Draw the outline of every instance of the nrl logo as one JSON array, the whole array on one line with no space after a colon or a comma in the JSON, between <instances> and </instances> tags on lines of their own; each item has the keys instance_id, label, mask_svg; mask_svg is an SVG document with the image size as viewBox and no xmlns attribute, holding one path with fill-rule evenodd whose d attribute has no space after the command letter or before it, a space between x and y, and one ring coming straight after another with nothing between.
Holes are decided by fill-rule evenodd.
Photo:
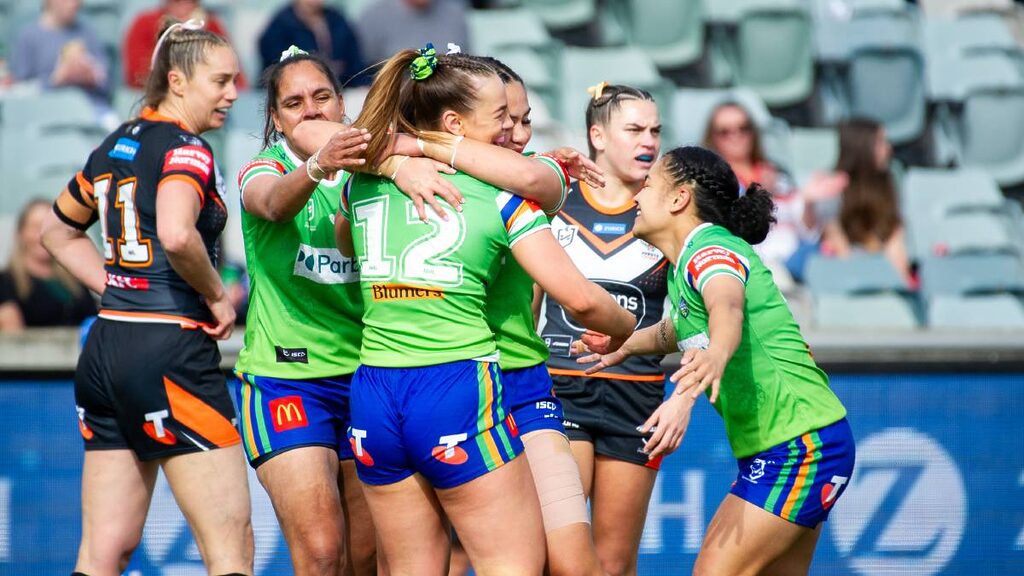
<instances>
[{"instance_id":1,"label":"nrl logo","mask_svg":"<svg viewBox=\"0 0 1024 576\"><path fill-rule=\"evenodd\" d=\"M577 231L577 226L567 226L558 230L556 238L562 247L566 247L574 241Z\"/></svg>"}]
</instances>

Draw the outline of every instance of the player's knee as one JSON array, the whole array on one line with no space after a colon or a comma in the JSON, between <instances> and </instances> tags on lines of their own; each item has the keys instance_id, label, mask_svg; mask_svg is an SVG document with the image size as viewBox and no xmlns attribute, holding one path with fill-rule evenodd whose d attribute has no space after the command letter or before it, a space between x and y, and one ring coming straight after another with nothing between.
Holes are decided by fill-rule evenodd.
<instances>
[{"instance_id":1,"label":"player's knee","mask_svg":"<svg viewBox=\"0 0 1024 576\"><path fill-rule=\"evenodd\" d=\"M366 574L376 574L377 570L377 552L375 542L370 541L369 544L353 542L349 554L352 566L352 571L356 576L360 576Z\"/></svg>"},{"instance_id":2,"label":"player's knee","mask_svg":"<svg viewBox=\"0 0 1024 576\"><path fill-rule=\"evenodd\" d=\"M337 573L342 561L344 551L342 541L332 533L306 533L303 537L297 551L303 558L304 563L316 569L310 573L321 574L333 574Z\"/></svg>"},{"instance_id":3,"label":"player's knee","mask_svg":"<svg viewBox=\"0 0 1024 576\"><path fill-rule=\"evenodd\" d=\"M622 555L617 555L612 557L603 557L600 559L601 563L601 567L605 574L609 576L635 576L637 572L637 557L629 557Z\"/></svg>"},{"instance_id":4,"label":"player's knee","mask_svg":"<svg viewBox=\"0 0 1024 576\"><path fill-rule=\"evenodd\" d=\"M103 567L103 571L113 571L122 572L127 566L134 551L141 541L141 534L127 533L113 526L109 526L84 537L80 554L81 560L88 566Z\"/></svg>"}]
</instances>

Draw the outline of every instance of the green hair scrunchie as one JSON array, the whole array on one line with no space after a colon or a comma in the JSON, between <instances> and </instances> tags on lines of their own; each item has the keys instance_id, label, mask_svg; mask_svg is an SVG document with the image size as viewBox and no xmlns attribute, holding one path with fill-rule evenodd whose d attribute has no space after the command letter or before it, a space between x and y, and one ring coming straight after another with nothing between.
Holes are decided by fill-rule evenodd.
<instances>
[{"instance_id":1,"label":"green hair scrunchie","mask_svg":"<svg viewBox=\"0 0 1024 576\"><path fill-rule=\"evenodd\" d=\"M431 76L437 67L438 61L435 49L432 43L428 43L425 48L419 50L419 56L414 59L410 64L410 74L412 79L416 81L421 81Z\"/></svg>"}]
</instances>

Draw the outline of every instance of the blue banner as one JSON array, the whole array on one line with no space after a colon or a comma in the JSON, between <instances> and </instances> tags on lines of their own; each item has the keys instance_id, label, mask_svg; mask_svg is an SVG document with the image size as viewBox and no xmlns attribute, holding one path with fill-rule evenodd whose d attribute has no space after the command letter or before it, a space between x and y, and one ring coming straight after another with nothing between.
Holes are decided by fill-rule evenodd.
<instances>
[{"instance_id":1,"label":"blue banner","mask_svg":"<svg viewBox=\"0 0 1024 576\"><path fill-rule=\"evenodd\" d=\"M943 375L834 375L833 387L845 404L858 443L857 468L847 490L824 527L811 574L842 574L919 576L1024 574L1024 375L947 374ZM80 529L80 471L82 451L70 382L0 382L0 566L0 574L24 576L68 574L74 566ZM666 460L657 482L641 544L640 574L689 574L706 527L737 473L720 420L706 401L700 401L681 449ZM188 576L205 574L196 546L162 475L156 489L143 537L127 575ZM270 504L254 475L250 474L256 547L256 572L258 576L290 574L287 551Z\"/></svg>"}]
</instances>

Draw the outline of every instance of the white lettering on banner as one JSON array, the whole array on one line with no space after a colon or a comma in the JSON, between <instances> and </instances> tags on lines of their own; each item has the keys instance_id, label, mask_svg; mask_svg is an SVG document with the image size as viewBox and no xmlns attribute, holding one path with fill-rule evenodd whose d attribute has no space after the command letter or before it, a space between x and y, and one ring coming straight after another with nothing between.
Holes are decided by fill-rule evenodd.
<instances>
[{"instance_id":1,"label":"white lettering on banner","mask_svg":"<svg viewBox=\"0 0 1024 576\"><path fill-rule=\"evenodd\" d=\"M898 574L905 576L929 576L941 572L955 554L960 545L967 519L967 499L963 479L954 461L939 443L927 435L911 428L888 428L857 442L857 469L831 515L828 529L840 556L847 559L853 571L862 575ZM808 495L818 498L820 494Z\"/></svg>"},{"instance_id":2,"label":"white lettering on banner","mask_svg":"<svg viewBox=\"0 0 1024 576\"><path fill-rule=\"evenodd\" d=\"M0 563L11 561L11 549L10 551L12 522L11 521L11 480L8 478L0 478Z\"/></svg>"},{"instance_id":3,"label":"white lettering on banner","mask_svg":"<svg viewBox=\"0 0 1024 576\"><path fill-rule=\"evenodd\" d=\"M1014 546L1015 550L1024 550L1024 529L1023 527L1016 541ZM1019 485L1024 487L1024 471L1022 471L1019 480Z\"/></svg>"},{"instance_id":4,"label":"white lettering on banner","mask_svg":"<svg viewBox=\"0 0 1024 576\"><path fill-rule=\"evenodd\" d=\"M186 521L174 499L173 495L164 475L160 472L154 491L152 502L143 533L142 544L136 554L144 553L149 565L161 567L155 572L144 572L156 576L202 576L207 574ZM268 495L259 482L254 470L247 466L249 489L252 505L252 522L255 544L255 574L262 575L267 566L281 554L277 547L282 540L278 522ZM136 561L132 561L128 574L132 574L131 567L137 567Z\"/></svg>"},{"instance_id":5,"label":"white lettering on banner","mask_svg":"<svg viewBox=\"0 0 1024 576\"><path fill-rule=\"evenodd\" d=\"M704 534L705 519L704 510L704 494L705 472L700 470L684 470L681 478L683 501L667 502L662 499L664 474L657 476L648 510L646 521L640 544L640 552L645 553L664 553L663 520L668 519L681 519L683 523L683 550L688 553L695 553L699 551Z\"/></svg>"}]
</instances>

